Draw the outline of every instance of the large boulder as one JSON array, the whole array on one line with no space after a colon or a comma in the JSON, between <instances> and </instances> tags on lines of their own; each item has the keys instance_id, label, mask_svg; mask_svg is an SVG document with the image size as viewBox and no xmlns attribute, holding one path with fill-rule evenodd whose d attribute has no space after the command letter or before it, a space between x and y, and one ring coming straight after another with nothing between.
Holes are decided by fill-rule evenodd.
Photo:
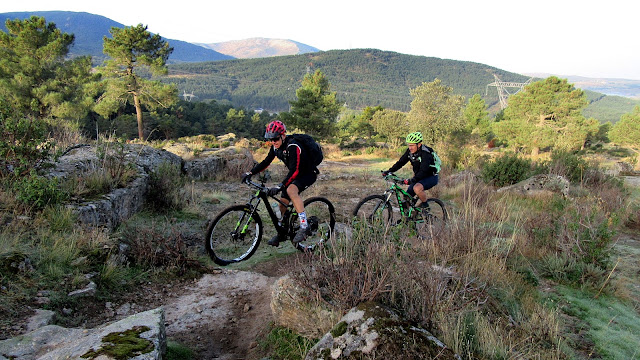
<instances>
[{"instance_id":1,"label":"large boulder","mask_svg":"<svg viewBox=\"0 0 640 360\"><path fill-rule=\"evenodd\" d=\"M220 149L207 149L202 151L197 157L185 162L184 169L185 173L191 178L200 180L203 179L238 178L243 173L250 170L254 164L254 160L250 151L246 148L235 146L232 146Z\"/></svg>"},{"instance_id":2,"label":"large boulder","mask_svg":"<svg viewBox=\"0 0 640 360\"><path fill-rule=\"evenodd\" d=\"M347 359L461 359L454 352L426 330L415 326L403 319L393 311L381 305L372 302L368 302L359 305L348 312L306 355L306 360Z\"/></svg>"},{"instance_id":3,"label":"large boulder","mask_svg":"<svg viewBox=\"0 0 640 360\"><path fill-rule=\"evenodd\" d=\"M118 165L123 167L133 165L136 172L135 178L124 187L113 190L97 199L72 203L67 205L76 216L81 224L96 227L104 227L112 230L134 214L143 209L149 185L149 175L167 164L177 167L190 178L199 180L204 179L239 178L241 174L251 169L255 162L251 153L247 148L233 146L221 149L203 149L197 157L186 160L170 151L184 152L182 148L177 146L170 147L169 151L139 144L114 144L106 143L97 146L84 144L69 148L53 165L47 176L63 179L106 167L105 154Z\"/></svg>"},{"instance_id":4,"label":"large boulder","mask_svg":"<svg viewBox=\"0 0 640 360\"><path fill-rule=\"evenodd\" d=\"M0 359L41 360L93 358L105 359L128 358L139 360L161 360L166 352L166 336L164 322L164 312L162 308L158 308L130 316L119 321L92 329L66 328L54 325L48 325L15 338L0 341ZM128 352L120 357L113 356L117 352L123 351L125 347L129 348Z\"/></svg>"},{"instance_id":5,"label":"large boulder","mask_svg":"<svg viewBox=\"0 0 640 360\"><path fill-rule=\"evenodd\" d=\"M104 195L102 199L90 201L85 201L78 204L68 204L67 207L71 209L81 224L94 227L105 227L109 229L114 229L125 220L141 210L144 206L145 200L145 196L148 186L148 175L142 172L138 177L131 182L127 187L113 190L111 193Z\"/></svg>"},{"instance_id":6,"label":"large boulder","mask_svg":"<svg viewBox=\"0 0 640 360\"><path fill-rule=\"evenodd\" d=\"M559 175L545 174L539 174L510 186L503 187L497 190L499 192L513 192L528 196L535 196L544 193L560 193L566 197L569 195L570 182L564 177Z\"/></svg>"},{"instance_id":7,"label":"large boulder","mask_svg":"<svg viewBox=\"0 0 640 360\"><path fill-rule=\"evenodd\" d=\"M94 200L73 203L66 205L77 217L79 222L84 225L113 229L143 208L149 183L149 173L159 170L162 165L168 164L182 168L183 159L167 151L153 148L145 145L133 144L124 145L120 144L103 144L98 146L86 145L79 145L69 150L55 162L53 167L48 176L64 179L69 177L105 167L106 159L110 158L115 167L120 166L124 168L130 163L135 167L136 177L124 187L113 190L112 192Z\"/></svg>"}]
</instances>

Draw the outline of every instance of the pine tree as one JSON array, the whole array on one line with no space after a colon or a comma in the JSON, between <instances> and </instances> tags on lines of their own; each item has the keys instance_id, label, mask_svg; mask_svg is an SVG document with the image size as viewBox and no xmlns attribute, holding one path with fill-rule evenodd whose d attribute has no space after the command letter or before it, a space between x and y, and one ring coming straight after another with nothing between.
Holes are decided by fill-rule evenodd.
<instances>
[{"instance_id":1,"label":"pine tree","mask_svg":"<svg viewBox=\"0 0 640 360\"><path fill-rule=\"evenodd\" d=\"M143 113L142 106L152 109L159 107L167 107L178 101L176 85L169 85L147 79L142 75L149 69L152 75L161 75L167 73L166 62L173 50L165 40L158 34L153 35L147 31L147 26L140 24L136 26L121 28L112 27L110 31L112 38L104 37L103 52L112 59L106 61L106 65L100 70L105 79L102 89L103 93L96 106L96 111L102 115L107 116L115 112L128 103L135 105L138 128L138 137L144 140Z\"/></svg>"},{"instance_id":2,"label":"pine tree","mask_svg":"<svg viewBox=\"0 0 640 360\"><path fill-rule=\"evenodd\" d=\"M598 132L597 123L592 119L587 119L582 115L582 111L588 104L585 93L581 90L576 88L566 80L552 76L547 79L530 84L522 91L509 98L508 105L504 112L504 120L494 124L493 129L497 136L517 148L521 147L530 150L533 155L537 155L541 148L550 148L566 150L576 150L581 148L590 134L594 134Z\"/></svg>"},{"instance_id":3,"label":"pine tree","mask_svg":"<svg viewBox=\"0 0 640 360\"><path fill-rule=\"evenodd\" d=\"M91 73L91 59L87 57L79 57L70 60L66 58L74 41L74 36L60 31L54 23L47 23L43 17L34 16L23 20L6 20L7 33L0 31L0 177L4 177L10 173L20 176L27 174L49 157L58 128L72 124L69 120L78 120L88 113L91 102L84 97L84 87L95 78Z\"/></svg>"},{"instance_id":4,"label":"pine tree","mask_svg":"<svg viewBox=\"0 0 640 360\"><path fill-rule=\"evenodd\" d=\"M290 113L282 113L280 118L291 128L298 128L313 135L323 137L332 135L335 131L336 120L341 108L337 101L335 92L330 92L330 83L319 69L313 74L308 74L304 76L301 87L296 90L297 100L290 101L291 109Z\"/></svg>"},{"instance_id":5,"label":"pine tree","mask_svg":"<svg viewBox=\"0 0 640 360\"><path fill-rule=\"evenodd\" d=\"M11 105L14 115L35 119L68 118L78 119L87 113L89 107L83 96L83 86L94 78L91 74L91 59L87 57L80 57L69 60L65 59L74 41L74 35L61 32L54 23L47 23L43 17L34 16L28 19L6 20L7 33L0 31L0 96Z\"/></svg>"},{"instance_id":6,"label":"pine tree","mask_svg":"<svg viewBox=\"0 0 640 360\"><path fill-rule=\"evenodd\" d=\"M630 148L638 154L640 154L640 106L636 106L632 113L622 115L620 121L616 122L609 132L609 139L619 145L631 147ZM640 167L640 160L636 160L636 169Z\"/></svg>"},{"instance_id":7,"label":"pine tree","mask_svg":"<svg viewBox=\"0 0 640 360\"><path fill-rule=\"evenodd\" d=\"M414 97L411 103L411 109L408 115L409 120L412 125L411 131L421 131L427 144L433 144L465 128L465 121L462 115L462 110L464 103L464 96L452 94L454 88L443 85L439 79L435 79L432 83L424 83L416 88L410 90L411 95Z\"/></svg>"}]
</instances>

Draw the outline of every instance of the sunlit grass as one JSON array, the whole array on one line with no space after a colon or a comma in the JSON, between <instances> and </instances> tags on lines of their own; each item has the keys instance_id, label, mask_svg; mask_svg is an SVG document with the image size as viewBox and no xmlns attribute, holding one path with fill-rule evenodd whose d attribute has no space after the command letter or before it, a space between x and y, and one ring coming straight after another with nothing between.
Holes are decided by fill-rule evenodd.
<instances>
[{"instance_id":1,"label":"sunlit grass","mask_svg":"<svg viewBox=\"0 0 640 360\"><path fill-rule=\"evenodd\" d=\"M561 286L556 288L563 304L562 311L581 320L585 326L586 332L594 344L596 354L605 359L640 359L640 316L636 310L614 298L607 296L596 297L594 293L581 291L576 289Z\"/></svg>"}]
</instances>

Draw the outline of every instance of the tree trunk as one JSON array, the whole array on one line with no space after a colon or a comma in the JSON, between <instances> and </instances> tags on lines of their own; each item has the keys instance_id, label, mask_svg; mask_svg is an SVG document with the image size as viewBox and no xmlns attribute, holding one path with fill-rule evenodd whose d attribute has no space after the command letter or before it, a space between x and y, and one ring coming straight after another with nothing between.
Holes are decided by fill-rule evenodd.
<instances>
[{"instance_id":1,"label":"tree trunk","mask_svg":"<svg viewBox=\"0 0 640 360\"><path fill-rule=\"evenodd\" d=\"M144 140L143 127L143 117L142 110L139 98L136 94L133 94L134 101L134 105L136 110L136 114L138 129L138 136L140 140Z\"/></svg>"}]
</instances>

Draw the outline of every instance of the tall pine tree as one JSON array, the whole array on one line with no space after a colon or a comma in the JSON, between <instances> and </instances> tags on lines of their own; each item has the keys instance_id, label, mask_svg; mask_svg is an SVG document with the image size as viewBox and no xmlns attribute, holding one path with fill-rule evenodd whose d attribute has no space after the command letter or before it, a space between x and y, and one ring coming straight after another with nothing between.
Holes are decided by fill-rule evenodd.
<instances>
[{"instance_id":1,"label":"tall pine tree","mask_svg":"<svg viewBox=\"0 0 640 360\"><path fill-rule=\"evenodd\" d=\"M330 86L329 82L320 70L316 70L314 74L308 74L304 76L301 87L296 90L297 100L290 101L291 109L290 113L281 113L281 119L291 128L298 128L313 135L324 137L332 135L335 131L336 120L341 108L337 101L335 92L330 92Z\"/></svg>"},{"instance_id":2,"label":"tall pine tree","mask_svg":"<svg viewBox=\"0 0 640 360\"><path fill-rule=\"evenodd\" d=\"M582 115L582 111L588 104L585 93L581 90L576 88L566 80L552 76L544 80L527 85L524 90L510 97L504 113L504 120L493 124L493 129L498 137L509 142L512 147L529 149L532 155L537 155L540 149L547 148L566 150L576 150L582 148L586 139L591 134L595 134L598 130L597 122L592 119L587 119Z\"/></svg>"},{"instance_id":3,"label":"tall pine tree","mask_svg":"<svg viewBox=\"0 0 640 360\"><path fill-rule=\"evenodd\" d=\"M165 40L158 34L153 35L147 31L147 27L140 24L136 26L121 28L112 27L110 31L112 38L104 37L103 52L111 58L101 70L105 80L103 84L103 93L96 106L96 111L102 115L106 116L115 112L128 103L135 106L139 139L144 140L143 111L142 106L152 109L159 107L167 107L178 101L176 85L163 84L159 81L149 80L143 76L145 70L149 70L154 75L167 74L166 62L173 50Z\"/></svg>"}]
</instances>

